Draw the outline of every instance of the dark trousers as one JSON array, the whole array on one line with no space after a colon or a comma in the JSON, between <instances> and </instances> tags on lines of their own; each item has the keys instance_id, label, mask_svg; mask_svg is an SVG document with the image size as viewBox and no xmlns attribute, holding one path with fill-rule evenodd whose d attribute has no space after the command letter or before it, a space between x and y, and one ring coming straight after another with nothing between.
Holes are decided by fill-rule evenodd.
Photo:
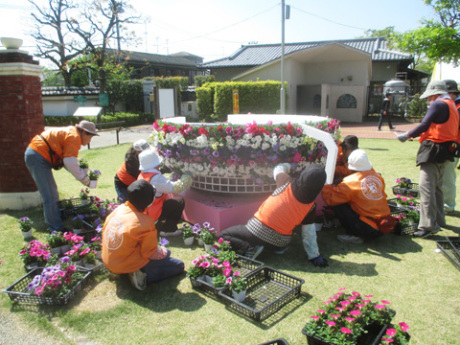
<instances>
[{"instance_id":1,"label":"dark trousers","mask_svg":"<svg viewBox=\"0 0 460 345\"><path fill-rule=\"evenodd\" d=\"M229 241L232 248L238 255L243 255L252 247L256 245L262 245L268 247L273 247L273 246L260 239L247 230L246 225L236 225L221 231L220 235L224 240Z\"/></svg>"},{"instance_id":2,"label":"dark trousers","mask_svg":"<svg viewBox=\"0 0 460 345\"><path fill-rule=\"evenodd\" d=\"M161 214L156 225L157 231L169 232L173 232L177 230L177 224L181 221L182 217L182 213L184 209L185 205L185 200L181 197L173 197L175 198L167 199L164 201Z\"/></svg>"},{"instance_id":3,"label":"dark trousers","mask_svg":"<svg viewBox=\"0 0 460 345\"><path fill-rule=\"evenodd\" d=\"M358 214L351 208L350 203L333 206L329 206L334 212L336 217L344 228L347 234L359 237L365 239L371 239L379 237L383 235L380 231L375 229L371 226L360 219Z\"/></svg>"},{"instance_id":4,"label":"dark trousers","mask_svg":"<svg viewBox=\"0 0 460 345\"><path fill-rule=\"evenodd\" d=\"M391 113L389 112L388 111L387 115L383 115L383 113L380 114L378 125L378 129L380 129L383 121L383 117L385 116L386 117L388 122L388 127L389 125L390 129L393 127L391 121Z\"/></svg>"}]
</instances>

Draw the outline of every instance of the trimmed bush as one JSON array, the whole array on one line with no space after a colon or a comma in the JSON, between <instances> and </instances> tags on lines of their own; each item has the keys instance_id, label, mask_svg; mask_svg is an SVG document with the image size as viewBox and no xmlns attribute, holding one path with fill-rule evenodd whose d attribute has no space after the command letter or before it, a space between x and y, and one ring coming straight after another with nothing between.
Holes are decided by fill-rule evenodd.
<instances>
[{"instance_id":1,"label":"trimmed bush","mask_svg":"<svg viewBox=\"0 0 460 345\"><path fill-rule=\"evenodd\" d=\"M116 113L113 115L102 115L101 120L102 123L121 121L125 121L124 126L132 126L144 124L148 123L152 123L156 120L154 114L144 113L139 114L131 113ZM80 117L72 116L45 116L45 126L67 126L76 124L80 121ZM95 117L83 117L83 119L89 121L94 122L96 121Z\"/></svg>"}]
</instances>

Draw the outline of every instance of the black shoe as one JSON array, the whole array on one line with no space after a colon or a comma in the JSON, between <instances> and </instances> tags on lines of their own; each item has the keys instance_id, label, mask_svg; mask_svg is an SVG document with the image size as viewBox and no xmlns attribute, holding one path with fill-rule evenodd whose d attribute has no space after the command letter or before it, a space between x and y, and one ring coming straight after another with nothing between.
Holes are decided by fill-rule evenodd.
<instances>
[{"instance_id":1,"label":"black shoe","mask_svg":"<svg viewBox=\"0 0 460 345\"><path fill-rule=\"evenodd\" d=\"M378 131L381 131L380 127L379 129L378 127Z\"/></svg>"},{"instance_id":2,"label":"black shoe","mask_svg":"<svg viewBox=\"0 0 460 345\"><path fill-rule=\"evenodd\" d=\"M394 127L390 127L391 130L397 129Z\"/></svg>"}]
</instances>

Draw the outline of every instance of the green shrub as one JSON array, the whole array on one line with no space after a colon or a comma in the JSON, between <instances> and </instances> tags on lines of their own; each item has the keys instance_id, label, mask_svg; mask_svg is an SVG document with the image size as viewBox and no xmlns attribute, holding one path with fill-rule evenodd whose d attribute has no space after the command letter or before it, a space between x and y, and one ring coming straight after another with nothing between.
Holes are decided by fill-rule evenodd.
<instances>
[{"instance_id":1,"label":"green shrub","mask_svg":"<svg viewBox=\"0 0 460 345\"><path fill-rule=\"evenodd\" d=\"M148 123L152 123L156 120L154 114L146 113L142 113L138 114L134 113L124 113L120 112L115 114L107 115L102 115L101 120L102 123L121 121L125 121L124 126L132 126L144 124ZM67 126L76 124L80 121L80 117L70 116L45 116L45 126ZM96 122L96 117L83 117L86 121Z\"/></svg>"},{"instance_id":2,"label":"green shrub","mask_svg":"<svg viewBox=\"0 0 460 345\"><path fill-rule=\"evenodd\" d=\"M411 102L409 102L408 109L408 116L415 117L423 117L426 113L428 105L428 103L426 99L420 99L420 94L415 94L413 97Z\"/></svg>"},{"instance_id":3,"label":"green shrub","mask_svg":"<svg viewBox=\"0 0 460 345\"><path fill-rule=\"evenodd\" d=\"M211 119L211 115L213 112L213 88L204 86L196 89L196 93L197 111L200 119L208 123Z\"/></svg>"},{"instance_id":4,"label":"green shrub","mask_svg":"<svg viewBox=\"0 0 460 345\"><path fill-rule=\"evenodd\" d=\"M215 76L213 75L208 75L200 76L202 75L198 75L194 77L194 82L196 87L200 87L209 82L215 82Z\"/></svg>"},{"instance_id":5,"label":"green shrub","mask_svg":"<svg viewBox=\"0 0 460 345\"><path fill-rule=\"evenodd\" d=\"M107 86L107 92L109 95L109 111L115 114L115 108L117 104L123 104L126 110L126 111L136 113L143 111L144 104L143 103L143 92L142 81L138 80L110 80Z\"/></svg>"}]
</instances>

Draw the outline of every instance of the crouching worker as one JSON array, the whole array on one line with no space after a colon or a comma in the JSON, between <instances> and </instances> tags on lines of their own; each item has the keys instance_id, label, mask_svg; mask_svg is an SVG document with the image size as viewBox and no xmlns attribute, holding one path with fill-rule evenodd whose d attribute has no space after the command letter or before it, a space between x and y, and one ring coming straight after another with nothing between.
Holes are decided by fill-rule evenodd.
<instances>
[{"instance_id":1,"label":"crouching worker","mask_svg":"<svg viewBox=\"0 0 460 345\"><path fill-rule=\"evenodd\" d=\"M236 253L255 259L266 246L276 251L281 251L287 247L292 238L292 232L295 227L301 224L312 209L316 197L324 185L326 178L326 174L323 168L318 165L310 165L296 178L290 179L288 164L281 164L274 168L274 177L278 188L263 203L255 214L246 225L237 225L224 230L220 236L229 242ZM319 255L311 259L323 262L325 261Z\"/></svg>"},{"instance_id":2,"label":"crouching worker","mask_svg":"<svg viewBox=\"0 0 460 345\"><path fill-rule=\"evenodd\" d=\"M142 212L154 201L155 188L145 180L139 180L134 182L128 187L127 194L128 201L118 207L108 217L103 228L103 236L102 259L106 267L112 272L118 274L128 274L132 285L139 290L144 290L148 284L159 281L181 274L184 270L184 262L170 257L170 250L158 245L157 238L157 233L154 220Z\"/></svg>"},{"instance_id":3,"label":"crouching worker","mask_svg":"<svg viewBox=\"0 0 460 345\"><path fill-rule=\"evenodd\" d=\"M390 214L390 209L387 202L387 196L384 191L385 187L384 179L379 174L374 171L365 151L358 149L352 152L348 158L348 166L354 173L346 177L337 186L329 185L324 186L321 194L325 201L333 210L336 216L345 230L346 234L337 236L339 241L346 243L361 243L366 239L371 239L379 237L384 233L390 232L394 230L395 220Z\"/></svg>"}]
</instances>

